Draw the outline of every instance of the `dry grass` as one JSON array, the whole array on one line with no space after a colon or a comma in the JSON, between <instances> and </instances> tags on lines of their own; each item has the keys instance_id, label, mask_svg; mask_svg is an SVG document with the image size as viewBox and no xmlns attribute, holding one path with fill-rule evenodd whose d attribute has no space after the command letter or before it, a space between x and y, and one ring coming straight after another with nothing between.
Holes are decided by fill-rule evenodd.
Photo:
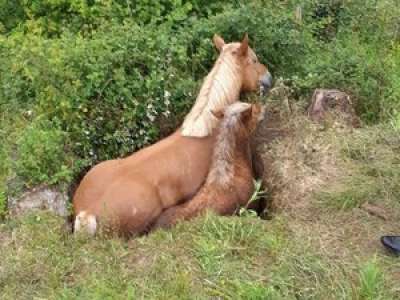
<instances>
[{"instance_id":1,"label":"dry grass","mask_svg":"<svg viewBox=\"0 0 400 300\"><path fill-rule=\"evenodd\" d=\"M386 234L400 234L400 134L388 126L365 127L357 129L349 128L339 120L332 120L321 125L312 123L304 114L304 109L297 107L288 111L287 101L277 102L270 106L269 116L264 123L262 129L264 137L272 137L260 141L258 147L263 156L265 172L264 179L269 192L273 217L279 216L287 218L291 238L310 248L311 253L323 257L323 262L335 270L330 280L341 282L339 274L344 270L350 269L354 277L346 288L344 286L336 287L343 291L350 289L351 293L340 296L332 291L336 298L382 299L388 295L377 294L383 288L364 291L366 287L354 288L354 281L362 282L362 278L370 275L361 274L364 264L373 264L365 272L379 272L371 277L386 283L381 286L387 286L393 295L398 295L399 287L389 285L400 277L400 269L394 269L393 264L399 268L400 262L392 259L383 249L379 241L380 236ZM273 136L274 128L279 128L281 134Z\"/></svg>"}]
</instances>

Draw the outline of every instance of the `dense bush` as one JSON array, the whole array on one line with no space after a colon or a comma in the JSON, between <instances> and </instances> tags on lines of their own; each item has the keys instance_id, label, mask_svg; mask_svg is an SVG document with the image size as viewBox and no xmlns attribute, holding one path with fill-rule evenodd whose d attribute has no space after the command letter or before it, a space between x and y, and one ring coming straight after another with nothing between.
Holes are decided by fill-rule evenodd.
<instances>
[{"instance_id":1,"label":"dense bush","mask_svg":"<svg viewBox=\"0 0 400 300\"><path fill-rule=\"evenodd\" d=\"M400 102L393 87L397 79L395 74L399 74L400 68L395 58L400 37L398 18L400 11L394 1L352 1L348 3L343 1L337 0L333 1L312 1L316 8L311 10L315 19L315 11L319 13L319 27L316 31L318 40L323 41L320 45L320 49L315 51L314 55L309 57L307 61L307 68L308 75L303 78L306 89L315 86L336 87L345 90L354 96L359 112L365 121L375 122L386 119L400 108ZM332 32L332 27L335 28L335 37L328 42L324 39ZM321 15L321 11L326 13Z\"/></svg>"},{"instance_id":2,"label":"dense bush","mask_svg":"<svg viewBox=\"0 0 400 300\"><path fill-rule=\"evenodd\" d=\"M316 87L341 88L353 95L364 121L373 122L390 119L398 123L400 108L399 24L396 17L400 12L395 0L371 1L314 0L310 1L215 1L211 4L206 1L165 0L157 1L21 0L11 5L9 1L0 1L0 78L1 134L7 141L0 146L0 157L7 157L0 163L1 181L20 176L26 185L42 183L71 182L72 175L100 160L123 156L152 142L175 129L192 104L202 78L209 71L216 56L210 41L213 33L218 32L228 41L240 39L245 31L249 33L252 45L263 62L267 63L275 77L281 77L294 88L296 98L308 97Z\"/></svg>"},{"instance_id":3,"label":"dense bush","mask_svg":"<svg viewBox=\"0 0 400 300\"><path fill-rule=\"evenodd\" d=\"M150 24L152 25L167 24L176 26L191 18L200 18L220 12L225 8L231 6L238 7L239 1L219 0L210 2L202 0L193 1L183 0L139 1L127 0L104 0L100 1L90 0L18 0L12 1L0 0L0 23L3 31L10 31L18 27L22 28L29 31L50 36L57 36L66 31L75 32L84 32L89 33L105 23L114 22L121 24L125 21L133 21L138 24L143 25Z\"/></svg>"},{"instance_id":4,"label":"dense bush","mask_svg":"<svg viewBox=\"0 0 400 300\"><path fill-rule=\"evenodd\" d=\"M27 186L31 186L43 182L47 182L51 184L57 183L61 180L66 180L70 179L71 171L67 168L66 163L67 158L64 154L66 136L64 132L57 128L51 128L51 124L46 124L34 123L25 129L17 141L18 160L15 163L15 170L17 175L22 177Z\"/></svg>"}]
</instances>

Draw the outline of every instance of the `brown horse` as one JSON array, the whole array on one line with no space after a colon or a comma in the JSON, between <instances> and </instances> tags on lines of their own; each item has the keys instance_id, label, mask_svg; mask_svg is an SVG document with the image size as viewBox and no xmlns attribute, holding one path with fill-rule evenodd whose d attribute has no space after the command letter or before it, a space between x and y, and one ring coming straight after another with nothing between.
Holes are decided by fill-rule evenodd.
<instances>
[{"instance_id":1,"label":"brown horse","mask_svg":"<svg viewBox=\"0 0 400 300\"><path fill-rule=\"evenodd\" d=\"M218 114L218 118L223 118L219 126L216 143L214 148L210 171L204 184L196 195L186 203L172 207L163 212L155 223L154 228L165 227L169 227L182 220L188 220L197 216L203 213L208 209L220 215L231 215L236 212L238 208L245 206L248 202L254 190L253 181L253 174L250 147L250 138L258 123L262 118L264 113L260 105L237 102L225 108L225 111Z\"/></svg>"},{"instance_id":2,"label":"brown horse","mask_svg":"<svg viewBox=\"0 0 400 300\"><path fill-rule=\"evenodd\" d=\"M111 225L122 234L140 233L146 231L163 210L183 202L193 197L204 181L209 169L215 136L213 129L217 124L218 120L212 115L211 110L219 110L237 101L241 91L256 91L259 87L268 90L271 86L271 76L266 67L258 61L256 55L248 45L247 34L241 42L225 44L222 38L215 35L213 41L220 54L212 70L205 79L195 103L180 129L168 137L125 158L106 161L94 166L85 176L76 190L73 200L73 206L75 218L74 227L75 231L84 230L91 234L95 234L99 222Z\"/></svg>"}]
</instances>

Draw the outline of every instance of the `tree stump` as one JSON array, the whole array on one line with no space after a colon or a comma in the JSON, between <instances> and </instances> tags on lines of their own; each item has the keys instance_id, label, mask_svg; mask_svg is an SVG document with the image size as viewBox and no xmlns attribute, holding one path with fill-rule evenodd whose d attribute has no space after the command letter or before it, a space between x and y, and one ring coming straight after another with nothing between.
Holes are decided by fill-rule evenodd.
<instances>
[{"instance_id":1,"label":"tree stump","mask_svg":"<svg viewBox=\"0 0 400 300\"><path fill-rule=\"evenodd\" d=\"M350 96L344 92L338 90L332 89L316 89L313 95L311 104L308 110L308 115L313 121L318 122L322 122L328 119L333 117L335 119L339 118L344 121L348 125L355 127L360 127L360 120L355 113L355 112Z\"/></svg>"}]
</instances>

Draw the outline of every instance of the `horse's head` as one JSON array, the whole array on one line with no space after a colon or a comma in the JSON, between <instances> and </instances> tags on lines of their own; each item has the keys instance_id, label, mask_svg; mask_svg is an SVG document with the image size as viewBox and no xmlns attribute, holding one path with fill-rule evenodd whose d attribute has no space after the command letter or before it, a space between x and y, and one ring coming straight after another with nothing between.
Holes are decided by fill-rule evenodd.
<instances>
[{"instance_id":1,"label":"horse's head","mask_svg":"<svg viewBox=\"0 0 400 300\"><path fill-rule=\"evenodd\" d=\"M258 61L258 59L254 51L249 47L248 40L248 35L246 34L241 42L227 43L218 35L214 35L213 40L214 44L221 54L232 56L241 69L242 81L241 91L247 92L260 90L263 95L272 87L272 77L266 66Z\"/></svg>"},{"instance_id":2,"label":"horse's head","mask_svg":"<svg viewBox=\"0 0 400 300\"><path fill-rule=\"evenodd\" d=\"M259 62L255 53L248 45L247 33L241 42L227 43L219 36L215 35L213 39L215 45L220 52L220 55L211 71L206 77L193 107L187 116L182 126L182 136L203 137L211 134L212 130L217 126L218 120L213 117L211 111L217 111L225 108L239 99L240 92L255 91L259 89L262 93L266 93L272 86L272 78L266 66Z\"/></svg>"},{"instance_id":3,"label":"horse's head","mask_svg":"<svg viewBox=\"0 0 400 300\"><path fill-rule=\"evenodd\" d=\"M265 107L259 104L252 104L241 102L236 102L229 106L224 110L215 111L217 112L212 111L213 115L218 119L223 120L221 126L225 126L230 128L237 132L235 134L239 134L243 137L248 137L254 132L257 127L258 123L263 119L265 111Z\"/></svg>"}]
</instances>

